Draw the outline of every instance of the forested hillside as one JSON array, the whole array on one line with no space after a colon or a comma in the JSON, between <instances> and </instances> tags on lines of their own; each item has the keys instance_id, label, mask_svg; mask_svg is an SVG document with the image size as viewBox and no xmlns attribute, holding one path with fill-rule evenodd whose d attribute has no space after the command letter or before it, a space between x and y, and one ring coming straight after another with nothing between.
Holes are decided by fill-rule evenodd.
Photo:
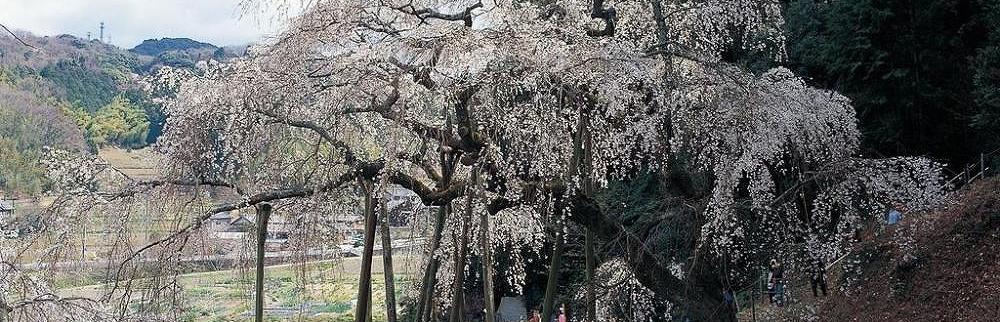
<instances>
[{"instance_id":1,"label":"forested hillside","mask_svg":"<svg viewBox=\"0 0 1000 322\"><path fill-rule=\"evenodd\" d=\"M44 181L38 161L44 146L60 147L87 153L104 146L116 146L126 148L139 148L155 142L162 130L165 118L160 106L152 102L136 83L139 78L160 66L193 67L198 59L228 59L240 51L227 52L219 47L186 39L148 40L134 50L125 50L94 40L89 40L67 35L51 37L38 37L20 32L17 39L8 34L0 37L0 90L3 96L0 125L4 132L2 143L4 165L0 170L0 189L12 193L37 193L44 189ZM203 57L199 50L208 52Z\"/></svg>"},{"instance_id":2,"label":"forested hillside","mask_svg":"<svg viewBox=\"0 0 1000 322\"><path fill-rule=\"evenodd\" d=\"M163 66L194 68L197 62L211 59L222 61L243 55L245 51L245 47L236 46L232 47L218 47L214 45L185 38L164 38L160 39L148 39L128 51L138 55L143 63L142 71L147 72Z\"/></svg>"},{"instance_id":3,"label":"forested hillside","mask_svg":"<svg viewBox=\"0 0 1000 322\"><path fill-rule=\"evenodd\" d=\"M978 159L979 153L1000 148L1000 45L1000 2L993 0L905 0L875 1L867 0L833 1L791 0L785 6L788 60L785 64L817 86L835 90L852 99L861 126L864 151L869 154L889 156L908 155L927 155L958 166Z\"/></svg>"},{"instance_id":4,"label":"forested hillside","mask_svg":"<svg viewBox=\"0 0 1000 322\"><path fill-rule=\"evenodd\" d=\"M86 148L82 132L71 119L58 108L24 91L20 91L7 86L0 86L0 191L9 191L30 194L38 193L45 188L45 175L37 164L45 146L83 152Z\"/></svg>"}]
</instances>

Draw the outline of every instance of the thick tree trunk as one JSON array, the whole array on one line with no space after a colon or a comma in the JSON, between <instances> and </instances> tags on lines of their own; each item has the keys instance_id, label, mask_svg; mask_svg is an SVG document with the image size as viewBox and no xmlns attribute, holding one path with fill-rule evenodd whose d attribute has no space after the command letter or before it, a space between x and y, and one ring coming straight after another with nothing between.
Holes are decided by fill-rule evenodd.
<instances>
[{"instance_id":1,"label":"thick tree trunk","mask_svg":"<svg viewBox=\"0 0 1000 322\"><path fill-rule=\"evenodd\" d=\"M365 223L364 240L361 270L359 280L359 286L356 309L355 322L364 322L370 319L371 311L371 273L373 257L374 236L377 223L377 217L374 211L373 188L373 183L367 179L360 179L365 195Z\"/></svg>"},{"instance_id":2,"label":"thick tree trunk","mask_svg":"<svg viewBox=\"0 0 1000 322\"><path fill-rule=\"evenodd\" d=\"M707 289L697 289L687 294L688 298L684 303L674 304L680 307L676 309L673 316L695 322L709 321L732 322L736 322L735 312L727 309L721 298L721 289L718 293Z\"/></svg>"},{"instance_id":3,"label":"thick tree trunk","mask_svg":"<svg viewBox=\"0 0 1000 322\"><path fill-rule=\"evenodd\" d=\"M543 321L550 321L555 311L555 296L557 292L559 272L562 261L562 255L564 246L564 242L562 234L562 227L559 227L557 231L550 264L546 287L546 291L544 295L542 317Z\"/></svg>"},{"instance_id":4,"label":"thick tree trunk","mask_svg":"<svg viewBox=\"0 0 1000 322\"><path fill-rule=\"evenodd\" d=\"M390 234L388 208L387 199L383 197L381 200L380 214L381 232L381 236L383 251L383 258L386 298L386 306L387 322L397 322L397 314L395 296L394 276L393 267L391 238Z\"/></svg>"},{"instance_id":5,"label":"thick tree trunk","mask_svg":"<svg viewBox=\"0 0 1000 322\"><path fill-rule=\"evenodd\" d=\"M257 205L257 213L256 224L257 228L256 253L255 286L255 322L263 322L264 291L263 286L264 275L265 245L267 235L267 226L270 214L272 209L270 204L264 203Z\"/></svg>"},{"instance_id":6,"label":"thick tree trunk","mask_svg":"<svg viewBox=\"0 0 1000 322\"><path fill-rule=\"evenodd\" d=\"M678 316L687 318L693 321L735 321L735 314L723 314L722 291L722 284L718 277L718 266L714 258L704 258L694 261L688 276L682 279L673 275L666 262L642 247L629 248L628 264L640 282L652 291L658 299L673 303ZM642 241L638 237L623 231L621 224L601 212L594 200L584 195L578 194L573 197L569 219L593 232L597 238L604 240L623 239L628 245L643 245Z\"/></svg>"},{"instance_id":7,"label":"thick tree trunk","mask_svg":"<svg viewBox=\"0 0 1000 322\"><path fill-rule=\"evenodd\" d=\"M439 206L437 216L435 219L435 229L431 238L428 263L423 280L421 296L417 306L419 311L416 316L419 321L430 321L432 314L434 290L437 281L436 276L439 262L434 256L434 254L440 246L447 213L449 212L450 205Z\"/></svg>"}]
</instances>

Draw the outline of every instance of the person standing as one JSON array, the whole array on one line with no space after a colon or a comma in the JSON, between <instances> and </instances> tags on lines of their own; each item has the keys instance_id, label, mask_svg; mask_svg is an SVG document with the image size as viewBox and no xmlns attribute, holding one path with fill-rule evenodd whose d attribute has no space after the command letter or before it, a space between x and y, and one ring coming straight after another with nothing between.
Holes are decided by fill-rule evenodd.
<instances>
[{"instance_id":1,"label":"person standing","mask_svg":"<svg viewBox=\"0 0 1000 322\"><path fill-rule=\"evenodd\" d=\"M567 322L568 320L565 310L565 304L563 304L560 308L560 312L558 318L558 322Z\"/></svg>"},{"instance_id":2,"label":"person standing","mask_svg":"<svg viewBox=\"0 0 1000 322\"><path fill-rule=\"evenodd\" d=\"M887 225L894 225L900 221L903 217L904 205L901 203L897 203L891 207L886 217L886 221Z\"/></svg>"},{"instance_id":3,"label":"person standing","mask_svg":"<svg viewBox=\"0 0 1000 322\"><path fill-rule=\"evenodd\" d=\"M779 306L783 306L783 275L784 269L781 263L776 259L772 259L770 263L769 272L769 294L771 303Z\"/></svg>"},{"instance_id":4,"label":"person standing","mask_svg":"<svg viewBox=\"0 0 1000 322\"><path fill-rule=\"evenodd\" d=\"M538 310L537 309L533 309L530 316L528 320L528 322L541 322L540 314Z\"/></svg>"},{"instance_id":5,"label":"person standing","mask_svg":"<svg viewBox=\"0 0 1000 322\"><path fill-rule=\"evenodd\" d=\"M736 307L735 300L735 293L729 288L727 288L722 291L723 302L727 311L734 314L738 312L738 308Z\"/></svg>"}]
</instances>

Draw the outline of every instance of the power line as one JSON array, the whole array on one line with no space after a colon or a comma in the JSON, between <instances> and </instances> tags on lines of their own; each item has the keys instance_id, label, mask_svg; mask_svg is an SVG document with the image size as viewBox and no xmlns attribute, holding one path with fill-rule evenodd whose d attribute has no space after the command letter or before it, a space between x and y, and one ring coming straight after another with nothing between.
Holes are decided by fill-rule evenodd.
<instances>
[{"instance_id":1,"label":"power line","mask_svg":"<svg viewBox=\"0 0 1000 322\"><path fill-rule=\"evenodd\" d=\"M23 45L34 49L39 49L27 43L19 37L13 32L4 25L0 23L0 27L3 29L12 36Z\"/></svg>"}]
</instances>

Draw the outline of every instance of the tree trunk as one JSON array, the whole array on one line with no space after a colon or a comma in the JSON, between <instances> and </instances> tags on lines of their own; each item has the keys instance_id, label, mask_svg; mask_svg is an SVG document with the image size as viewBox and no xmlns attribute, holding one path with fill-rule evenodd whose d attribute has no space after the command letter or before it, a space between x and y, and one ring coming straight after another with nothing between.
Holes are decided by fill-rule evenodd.
<instances>
[{"instance_id":1,"label":"tree trunk","mask_svg":"<svg viewBox=\"0 0 1000 322\"><path fill-rule=\"evenodd\" d=\"M684 303L680 304L681 319L682 317L694 322L708 321L735 322L736 320L735 312L727 309L721 298L721 291L716 292L705 289L700 289L688 294L689 298Z\"/></svg>"},{"instance_id":2,"label":"tree trunk","mask_svg":"<svg viewBox=\"0 0 1000 322\"><path fill-rule=\"evenodd\" d=\"M265 243L267 236L267 226L270 214L272 209L270 204L264 203L257 205L257 211L256 226L257 230L256 251L255 290L255 322L263 322L264 290L263 286L264 280Z\"/></svg>"},{"instance_id":3,"label":"tree trunk","mask_svg":"<svg viewBox=\"0 0 1000 322\"><path fill-rule=\"evenodd\" d=\"M605 240L622 239L629 245L636 245L628 249L628 264L640 283L651 290L659 300L673 302L678 318L686 317L693 321L735 321L735 314L721 314L717 312L723 306L721 293L723 285L719 279L718 263L712 258L703 258L694 262L689 270L690 274L683 279L674 276L668 266L647 249L635 246L644 244L638 237L628 234L618 222L602 213L595 201L587 196L578 194L573 197L569 219L593 232L597 238Z\"/></svg>"},{"instance_id":4,"label":"tree trunk","mask_svg":"<svg viewBox=\"0 0 1000 322\"><path fill-rule=\"evenodd\" d=\"M381 203L381 236L383 251L383 257L386 298L386 304L387 322L397 322L394 280L391 239L389 225L389 220L387 199L383 197Z\"/></svg>"},{"instance_id":5,"label":"tree trunk","mask_svg":"<svg viewBox=\"0 0 1000 322\"><path fill-rule=\"evenodd\" d=\"M370 319L371 310L371 273L373 257L373 248L377 218L373 208L374 204L373 197L373 183L367 179L360 179L365 196L365 226L363 252L356 309L355 322L364 322Z\"/></svg>"},{"instance_id":6,"label":"tree trunk","mask_svg":"<svg viewBox=\"0 0 1000 322\"><path fill-rule=\"evenodd\" d=\"M437 281L436 276L439 263L434 254L440 246L447 213L449 212L450 205L443 205L438 208L438 213L434 232L431 238L431 242L428 263L423 281L422 290L418 306L419 311L417 316L418 321L429 321L432 314L434 290Z\"/></svg>"},{"instance_id":7,"label":"tree trunk","mask_svg":"<svg viewBox=\"0 0 1000 322\"><path fill-rule=\"evenodd\" d=\"M564 243L561 224L557 229L549 271L547 279L546 290L543 302L542 320L546 322L552 320L552 315L555 311L555 296L557 292L559 271L560 266L561 266Z\"/></svg>"}]
</instances>

